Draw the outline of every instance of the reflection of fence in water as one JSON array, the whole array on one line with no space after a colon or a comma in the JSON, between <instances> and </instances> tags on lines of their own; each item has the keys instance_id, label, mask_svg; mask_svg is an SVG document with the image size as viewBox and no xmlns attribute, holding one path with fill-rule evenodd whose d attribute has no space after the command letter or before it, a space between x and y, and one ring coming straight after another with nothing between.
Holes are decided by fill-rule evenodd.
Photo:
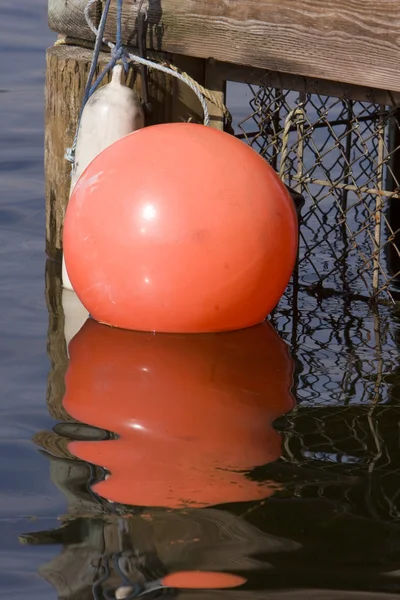
<instances>
[{"instance_id":1,"label":"reflection of fence in water","mask_svg":"<svg viewBox=\"0 0 400 600\"><path fill-rule=\"evenodd\" d=\"M391 307L377 305L370 307L365 301L339 297L318 298L311 294L290 287L273 316L273 322L280 334L291 344L296 360L296 372L293 390L298 402L296 409L274 424L283 433L283 454L280 462L290 468L275 478L285 484L288 493L306 498L320 497L338 502L354 514L397 523L399 515L400 464L398 458L398 434L400 418L396 389L398 362L396 330Z\"/></svg>"},{"instance_id":2,"label":"reflection of fence in water","mask_svg":"<svg viewBox=\"0 0 400 600\"><path fill-rule=\"evenodd\" d=\"M298 294L291 285L272 317L275 328L291 345L296 362L295 391L298 402L311 406L322 405L376 404L387 400L390 390L391 375L398 364L394 324L390 322L392 308L384 306L370 307L366 302L337 297L318 298L303 291Z\"/></svg>"},{"instance_id":3,"label":"reflection of fence in water","mask_svg":"<svg viewBox=\"0 0 400 600\"><path fill-rule=\"evenodd\" d=\"M283 453L283 462L287 462L297 470L297 481L289 479L290 470L286 476L285 487L296 496L316 496L339 502L342 506L355 515L386 521L398 522L400 517L399 498L400 462L398 456L398 427L400 416L398 407L340 406L342 407L309 407L301 408L276 424L284 432Z\"/></svg>"},{"instance_id":4,"label":"reflection of fence in water","mask_svg":"<svg viewBox=\"0 0 400 600\"><path fill-rule=\"evenodd\" d=\"M355 514L391 521L398 521L398 500L400 485L400 463L398 459L398 435L400 415L397 403L396 382L398 378L398 356L396 330L390 307L379 305L372 308L364 301L338 297L318 298L303 291L298 294L294 305L293 289L289 288L283 300L273 316L274 325L282 336L291 344L296 360L296 371L293 390L298 402L296 409L274 424L283 433L283 452L281 464L292 467L284 474L285 488L296 496L320 497L341 502ZM309 478L318 483L310 486Z\"/></svg>"}]
</instances>

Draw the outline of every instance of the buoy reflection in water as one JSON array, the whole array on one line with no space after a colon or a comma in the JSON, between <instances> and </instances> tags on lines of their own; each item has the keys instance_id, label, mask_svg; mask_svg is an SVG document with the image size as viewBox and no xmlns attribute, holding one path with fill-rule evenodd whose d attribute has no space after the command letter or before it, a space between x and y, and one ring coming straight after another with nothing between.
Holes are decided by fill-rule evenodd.
<instances>
[{"instance_id":1,"label":"buoy reflection in water","mask_svg":"<svg viewBox=\"0 0 400 600\"><path fill-rule=\"evenodd\" d=\"M106 499L123 504L177 508L185 506L200 507L229 502L248 501L268 497L274 490L273 484L260 484L248 478L244 472L278 459L281 451L281 438L271 424L277 417L290 410L294 403L290 390L293 366L287 347L268 323L235 332L190 336L180 335L140 333L110 328L89 319L69 345L70 362L66 378L65 409L74 419L118 434L119 439L102 441L74 441L69 444L69 451L77 457L105 468L111 473L108 478L92 486L95 492Z\"/></svg>"}]
</instances>

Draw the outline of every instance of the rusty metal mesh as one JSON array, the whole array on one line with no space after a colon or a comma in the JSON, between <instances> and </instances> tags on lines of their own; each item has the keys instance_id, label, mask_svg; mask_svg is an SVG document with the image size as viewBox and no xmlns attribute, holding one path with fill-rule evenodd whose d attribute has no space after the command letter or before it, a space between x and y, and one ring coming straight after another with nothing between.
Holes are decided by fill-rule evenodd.
<instances>
[{"instance_id":1,"label":"rusty metal mesh","mask_svg":"<svg viewBox=\"0 0 400 600\"><path fill-rule=\"evenodd\" d=\"M266 86L249 86L250 97L248 113L236 120L235 134L247 142L269 161L288 185L305 196L306 203L302 211L298 273L299 284L323 286L336 291L368 296L391 297L400 274L400 214L395 204L399 201L400 159L400 129L397 109L366 102L274 88Z\"/></svg>"}]
</instances>

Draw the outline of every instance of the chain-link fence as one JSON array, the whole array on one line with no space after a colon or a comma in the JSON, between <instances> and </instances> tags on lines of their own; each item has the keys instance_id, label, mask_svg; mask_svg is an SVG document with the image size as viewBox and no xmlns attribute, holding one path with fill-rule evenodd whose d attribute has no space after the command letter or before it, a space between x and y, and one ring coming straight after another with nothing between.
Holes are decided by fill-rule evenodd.
<instances>
[{"instance_id":1,"label":"chain-link fence","mask_svg":"<svg viewBox=\"0 0 400 600\"><path fill-rule=\"evenodd\" d=\"M392 303L368 303L365 299L394 300L399 283L400 215L400 145L399 110L395 107L354 99L348 94L337 97L321 95L316 82L312 94L266 86L228 84L228 104L234 115L235 134L248 143L267 159L288 185L305 197L301 218L299 258L291 283L271 318L276 329L290 345L296 364L293 391L297 401L296 408L274 424L283 433L282 459L259 470L253 475L283 483L284 495L309 501L319 498L333 503L359 517L394 523L400 519L400 466L399 457L400 422L399 401L398 317Z\"/></svg>"},{"instance_id":2,"label":"chain-link fence","mask_svg":"<svg viewBox=\"0 0 400 600\"><path fill-rule=\"evenodd\" d=\"M399 112L396 106L389 107L371 102L354 100L347 96L337 97L274 88L266 86L249 86L250 98L247 112L236 119L235 133L239 138L244 139L272 164L286 183L306 197L301 219L298 276L300 284L322 286L335 291L390 298L396 288L400 272L400 211L397 207L400 197L400 145Z\"/></svg>"}]
</instances>

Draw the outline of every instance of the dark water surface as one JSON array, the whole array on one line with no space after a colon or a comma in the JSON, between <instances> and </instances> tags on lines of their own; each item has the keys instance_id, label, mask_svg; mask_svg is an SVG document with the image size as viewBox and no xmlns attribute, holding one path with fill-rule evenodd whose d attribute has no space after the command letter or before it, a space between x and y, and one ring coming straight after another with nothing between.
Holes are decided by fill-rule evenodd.
<instances>
[{"instance_id":1,"label":"dark water surface","mask_svg":"<svg viewBox=\"0 0 400 600\"><path fill-rule=\"evenodd\" d=\"M400 593L400 440L398 319L391 309L333 297L320 300L303 292L297 295L289 288L270 324L223 336L156 336L112 330L88 321L69 347L69 365L65 342L60 281L46 261L44 253L43 98L45 49L56 37L47 29L45 0L0 1L0 379L2 393L0 427L0 597L81 600L110 597L118 586L131 585L134 595L147 590L148 598L161 594L148 585L169 573L193 570L225 572L242 576L247 582L235 590L183 590L179 596L229 599L382 598ZM235 94L232 101L239 111L244 99ZM164 589L163 594L178 595L177 589Z\"/></svg>"},{"instance_id":2,"label":"dark water surface","mask_svg":"<svg viewBox=\"0 0 400 600\"><path fill-rule=\"evenodd\" d=\"M46 353L47 315L44 293L43 139L43 86L45 62L44 49L55 38L47 29L46 0L18 3L2 0L0 7L0 279L0 371L1 391L0 444L1 448L0 519L0 597L24 598L28 595L33 598L55 598L54 590L36 573L39 566L57 552L54 548L22 546L17 539L22 531L54 526L65 505L65 498L50 481L46 462L32 445L31 438L39 429L52 425L46 406L46 380L49 364Z\"/></svg>"}]
</instances>

